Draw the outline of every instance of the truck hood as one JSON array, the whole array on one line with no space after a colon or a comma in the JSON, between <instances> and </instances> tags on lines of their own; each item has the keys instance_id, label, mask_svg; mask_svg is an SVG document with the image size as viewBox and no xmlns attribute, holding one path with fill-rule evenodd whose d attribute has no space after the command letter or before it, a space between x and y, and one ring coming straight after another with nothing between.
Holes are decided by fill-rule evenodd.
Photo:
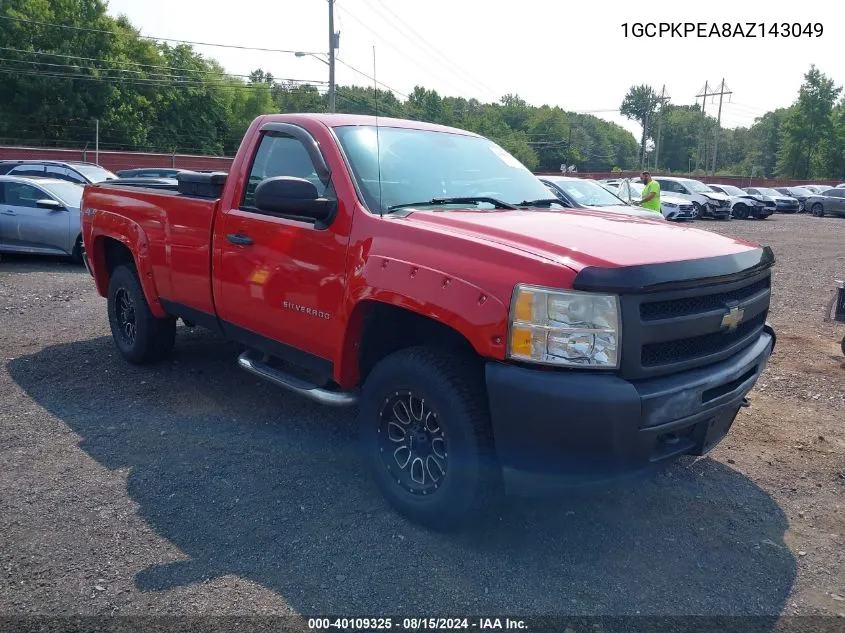
<instances>
[{"instance_id":1,"label":"truck hood","mask_svg":"<svg viewBox=\"0 0 845 633\"><path fill-rule=\"evenodd\" d=\"M626 215L630 217L635 217L646 218L654 220L661 220L663 219L662 215L638 207L625 205L616 205L612 206L601 207L591 206L585 206L581 209L602 212L609 212Z\"/></svg>"},{"instance_id":2,"label":"truck hood","mask_svg":"<svg viewBox=\"0 0 845 633\"><path fill-rule=\"evenodd\" d=\"M698 259L734 254L760 247L751 243L694 228L608 211L574 209L565 211L525 210L463 211L459 210L412 212L404 220L431 230L463 235L469 238L507 246L565 265L577 272L588 266L615 267Z\"/></svg>"}]
</instances>

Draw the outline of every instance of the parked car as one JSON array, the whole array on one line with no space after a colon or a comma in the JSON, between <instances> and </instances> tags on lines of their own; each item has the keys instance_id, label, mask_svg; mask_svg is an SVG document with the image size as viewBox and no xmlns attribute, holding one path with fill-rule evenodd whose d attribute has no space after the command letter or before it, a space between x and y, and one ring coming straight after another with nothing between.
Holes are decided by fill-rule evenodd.
<instances>
[{"instance_id":1,"label":"parked car","mask_svg":"<svg viewBox=\"0 0 845 633\"><path fill-rule=\"evenodd\" d=\"M66 255L81 263L83 259L84 248L81 236L80 205L83 189L81 185L58 179L0 176L0 252L33 254Z\"/></svg>"},{"instance_id":2,"label":"parked car","mask_svg":"<svg viewBox=\"0 0 845 633\"><path fill-rule=\"evenodd\" d=\"M695 208L690 201L682 198L661 192L661 211L664 218L671 221L694 220L696 216ZM645 186L638 182L632 182L628 179L609 179L597 181L605 188L628 204L633 204L633 200L641 200Z\"/></svg>"},{"instance_id":3,"label":"parked car","mask_svg":"<svg viewBox=\"0 0 845 633\"><path fill-rule=\"evenodd\" d=\"M799 213L802 213L808 210L806 202L811 196L815 195L813 191L802 186L803 187L775 187L774 189L782 194L782 195L789 196L799 201Z\"/></svg>"},{"instance_id":4,"label":"parked car","mask_svg":"<svg viewBox=\"0 0 845 633\"><path fill-rule=\"evenodd\" d=\"M662 220L664 216L639 207L628 204L594 180L562 176L544 176L539 178L561 202L563 207L575 209L585 209L606 211L655 220Z\"/></svg>"},{"instance_id":5,"label":"parked car","mask_svg":"<svg viewBox=\"0 0 845 633\"><path fill-rule=\"evenodd\" d=\"M775 203L777 212L786 213L798 213L800 206L798 200L790 196L785 195L773 188L759 187L746 187L745 191L752 194L760 196L766 196L772 198Z\"/></svg>"},{"instance_id":6,"label":"parked car","mask_svg":"<svg viewBox=\"0 0 845 633\"><path fill-rule=\"evenodd\" d=\"M729 197L712 189L707 185L694 179L658 176L653 176L654 180L658 182L661 188L661 196L665 192L685 199L691 202L695 209L697 217L730 220L731 216L731 205ZM640 182L640 178L636 178L634 182Z\"/></svg>"},{"instance_id":7,"label":"parked car","mask_svg":"<svg viewBox=\"0 0 845 633\"><path fill-rule=\"evenodd\" d=\"M815 195L809 198L806 203L809 212L816 217L823 217L827 214L831 214L839 216L845 216L845 188L837 187L830 188L820 194Z\"/></svg>"},{"instance_id":8,"label":"parked car","mask_svg":"<svg viewBox=\"0 0 845 633\"><path fill-rule=\"evenodd\" d=\"M738 219L756 218L757 219L765 219L775 212L776 206L773 199L766 196L751 194L733 185L723 184L714 184L710 183L709 186L713 189L730 197L732 216Z\"/></svg>"},{"instance_id":9,"label":"parked car","mask_svg":"<svg viewBox=\"0 0 845 633\"><path fill-rule=\"evenodd\" d=\"M116 171L116 175L120 178L173 178L184 170L175 168L137 168Z\"/></svg>"},{"instance_id":10,"label":"parked car","mask_svg":"<svg viewBox=\"0 0 845 633\"><path fill-rule=\"evenodd\" d=\"M115 174L96 164L77 161L23 160L2 160L0 164L0 175L30 176L43 177L63 180L80 184L96 183L118 178Z\"/></svg>"},{"instance_id":11,"label":"parked car","mask_svg":"<svg viewBox=\"0 0 845 633\"><path fill-rule=\"evenodd\" d=\"M633 475L684 456L707 454L725 437L775 349L775 331L768 325L773 250L737 238L675 224L578 209L549 210L550 190L514 157L494 142L467 131L422 122L354 115L279 114L259 116L246 131L230 174L180 174L178 193L107 183L85 187L83 229L88 264L98 293L104 297L116 350L128 362L142 365L166 357L174 345L177 319L209 328L247 347L236 362L251 374L328 406L357 406L360 419L360 455L384 496L403 516L438 529L454 528L472 519L497 492L517 493ZM115 385L133 379L116 371Z\"/></svg>"},{"instance_id":12,"label":"parked car","mask_svg":"<svg viewBox=\"0 0 845 633\"><path fill-rule=\"evenodd\" d=\"M819 185L811 184L809 185L801 185L802 188L807 189L814 193L814 194L818 194L823 192L833 187L829 185Z\"/></svg>"}]
</instances>

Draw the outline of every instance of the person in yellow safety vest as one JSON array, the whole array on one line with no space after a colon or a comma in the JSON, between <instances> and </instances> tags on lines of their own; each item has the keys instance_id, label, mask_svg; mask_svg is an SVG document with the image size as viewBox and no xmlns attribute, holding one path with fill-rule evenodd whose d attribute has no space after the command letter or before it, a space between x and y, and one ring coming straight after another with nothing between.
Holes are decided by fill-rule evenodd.
<instances>
[{"instance_id":1,"label":"person in yellow safety vest","mask_svg":"<svg viewBox=\"0 0 845 633\"><path fill-rule=\"evenodd\" d=\"M645 171L641 173L642 182L645 186L642 199L638 204L646 209L657 213L661 213L660 193L660 187L659 183L652 179L649 172Z\"/></svg>"}]
</instances>

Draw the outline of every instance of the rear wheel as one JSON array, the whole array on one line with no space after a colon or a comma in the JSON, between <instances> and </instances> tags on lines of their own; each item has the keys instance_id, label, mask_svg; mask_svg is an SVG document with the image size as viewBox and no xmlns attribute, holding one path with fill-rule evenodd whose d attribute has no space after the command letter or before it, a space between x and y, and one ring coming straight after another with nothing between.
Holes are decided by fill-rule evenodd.
<instances>
[{"instance_id":1,"label":"rear wheel","mask_svg":"<svg viewBox=\"0 0 845 633\"><path fill-rule=\"evenodd\" d=\"M144 295L135 268L123 265L116 268L111 275L108 293L108 312L110 326L115 343L122 356L128 361L134 364L143 364L164 358L171 350L175 341L176 320L170 317L156 318L151 311Z\"/></svg>"},{"instance_id":2,"label":"rear wheel","mask_svg":"<svg viewBox=\"0 0 845 633\"><path fill-rule=\"evenodd\" d=\"M818 217L823 217L825 214L824 209L822 204L817 202L812 205L811 210L813 216Z\"/></svg>"},{"instance_id":3,"label":"rear wheel","mask_svg":"<svg viewBox=\"0 0 845 633\"><path fill-rule=\"evenodd\" d=\"M466 523L480 512L497 490L499 477L495 461L482 364L470 357L426 347L417 347L396 352L380 362L367 378L362 391L360 410L364 450L376 483L390 504L400 513L415 522L437 530L454 529Z\"/></svg>"}]
</instances>

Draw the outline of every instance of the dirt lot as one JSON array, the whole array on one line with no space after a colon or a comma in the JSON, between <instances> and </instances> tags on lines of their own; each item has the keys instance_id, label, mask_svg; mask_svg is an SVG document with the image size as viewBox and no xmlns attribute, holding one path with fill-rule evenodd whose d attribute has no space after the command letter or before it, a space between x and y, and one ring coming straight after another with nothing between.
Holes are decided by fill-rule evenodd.
<instances>
[{"instance_id":1,"label":"dirt lot","mask_svg":"<svg viewBox=\"0 0 845 633\"><path fill-rule=\"evenodd\" d=\"M835 277L845 277L845 219L777 216L766 221L698 222L697 226L773 245L777 258L771 319L779 332L778 350L732 433L709 458L683 461L665 472L623 486L573 494L551 501L508 501L493 520L456 536L428 533L397 518L362 473L356 457L354 412L326 410L250 377L235 366L236 348L181 327L173 360L154 367L135 368L118 359L110 339L104 305L84 270L62 261L3 257L0 275L0 614L248 614L361 615L738 614L742 615L845 614L845 369L839 347L845 325L822 322Z\"/></svg>"}]
</instances>

